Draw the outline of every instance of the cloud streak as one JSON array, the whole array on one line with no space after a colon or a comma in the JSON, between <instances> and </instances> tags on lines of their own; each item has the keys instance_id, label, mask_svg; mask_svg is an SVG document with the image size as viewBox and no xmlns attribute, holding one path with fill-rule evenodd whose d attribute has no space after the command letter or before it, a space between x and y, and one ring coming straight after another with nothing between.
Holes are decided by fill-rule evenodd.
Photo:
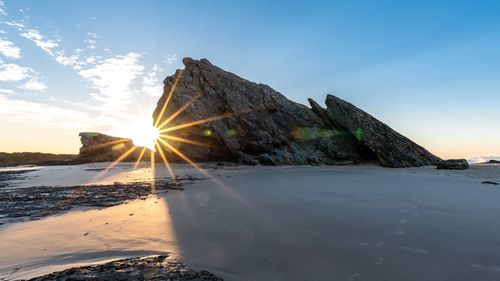
<instances>
[{"instance_id":1,"label":"cloud streak","mask_svg":"<svg viewBox=\"0 0 500 281\"><path fill-rule=\"evenodd\" d=\"M31 80L27 82L23 85L20 88L33 91L44 91L47 89L47 85L45 83L41 82L36 79L31 79Z\"/></svg>"},{"instance_id":2,"label":"cloud streak","mask_svg":"<svg viewBox=\"0 0 500 281\"><path fill-rule=\"evenodd\" d=\"M0 104L3 104L0 108L0 116L3 122L9 122L38 123L44 123L63 128L81 128L88 127L91 122L92 118L89 114L82 112L50 105L43 103L33 102L10 98L0 94Z\"/></svg>"},{"instance_id":3,"label":"cloud streak","mask_svg":"<svg viewBox=\"0 0 500 281\"><path fill-rule=\"evenodd\" d=\"M57 44L54 40L48 39L45 36L41 35L39 31L35 29L29 29L19 35L35 43L35 45L39 47L50 55L53 56L53 49L57 47L58 47L58 42Z\"/></svg>"},{"instance_id":4,"label":"cloud streak","mask_svg":"<svg viewBox=\"0 0 500 281\"><path fill-rule=\"evenodd\" d=\"M10 63L5 64L0 59L0 81L6 82L19 81L26 79L30 77L32 72L33 72L31 68L20 66L16 64Z\"/></svg>"},{"instance_id":5,"label":"cloud streak","mask_svg":"<svg viewBox=\"0 0 500 281\"><path fill-rule=\"evenodd\" d=\"M102 104L101 110L109 113L119 111L123 111L132 101L133 93L131 87L133 81L143 73L144 67L139 64L140 55L136 53L131 52L125 55L119 55L102 61L90 68L79 71L79 75L91 82L93 91L92 96L94 100Z\"/></svg>"},{"instance_id":6,"label":"cloud streak","mask_svg":"<svg viewBox=\"0 0 500 281\"><path fill-rule=\"evenodd\" d=\"M5 6L3 1L0 1L0 15L4 16L8 15L7 14L5 10Z\"/></svg>"},{"instance_id":7,"label":"cloud streak","mask_svg":"<svg viewBox=\"0 0 500 281\"><path fill-rule=\"evenodd\" d=\"M152 97L154 97L158 98L163 92L163 84L159 78L159 73L160 69L158 65L154 65L151 71L144 75L143 79L143 83L142 92Z\"/></svg>"},{"instance_id":8,"label":"cloud streak","mask_svg":"<svg viewBox=\"0 0 500 281\"><path fill-rule=\"evenodd\" d=\"M10 41L0 38L0 54L8 58L19 59L21 56L21 49L14 45L14 43Z\"/></svg>"}]
</instances>

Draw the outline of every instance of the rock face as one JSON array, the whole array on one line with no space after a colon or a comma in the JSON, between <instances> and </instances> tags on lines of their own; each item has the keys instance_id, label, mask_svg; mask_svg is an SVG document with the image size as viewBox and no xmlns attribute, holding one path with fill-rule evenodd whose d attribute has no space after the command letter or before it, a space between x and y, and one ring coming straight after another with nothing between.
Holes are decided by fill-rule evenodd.
<instances>
[{"instance_id":1,"label":"rock face","mask_svg":"<svg viewBox=\"0 0 500 281\"><path fill-rule=\"evenodd\" d=\"M401 167L418 166L434 164L440 159L391 129L386 125L348 103L333 96L327 98L327 110L310 99L311 108L291 101L281 94L266 85L253 83L212 65L207 59L195 60L186 57L183 61L185 68L164 80L164 92L159 101L153 115L156 124L162 131L162 135L169 135L168 143L194 161L230 161L248 164L292 165L301 164L337 164L371 162L375 161L386 167ZM170 158L175 157L175 153L167 147L163 146ZM187 143L184 139L189 139L192 143Z\"/></svg>"},{"instance_id":2,"label":"rock face","mask_svg":"<svg viewBox=\"0 0 500 281\"><path fill-rule=\"evenodd\" d=\"M134 146L132 140L128 139L121 138L109 136L104 134L93 132L83 132L79 134L82 145L80 149L79 157L79 161L84 162L101 162L114 161L124 153L130 149ZM133 158L132 156L129 158Z\"/></svg>"},{"instance_id":3,"label":"rock face","mask_svg":"<svg viewBox=\"0 0 500 281\"><path fill-rule=\"evenodd\" d=\"M335 96L328 95L325 102L327 106L326 113L327 118L345 128L353 135L375 155L378 161L382 166L393 167L406 167L430 165L438 162L440 159L423 148L395 131L385 124L353 105Z\"/></svg>"},{"instance_id":4,"label":"rock face","mask_svg":"<svg viewBox=\"0 0 500 281\"><path fill-rule=\"evenodd\" d=\"M467 160L463 159L450 159L448 160L440 161L436 163L437 170L438 169L458 170L463 170L469 168L469 164L468 164Z\"/></svg>"}]
</instances>

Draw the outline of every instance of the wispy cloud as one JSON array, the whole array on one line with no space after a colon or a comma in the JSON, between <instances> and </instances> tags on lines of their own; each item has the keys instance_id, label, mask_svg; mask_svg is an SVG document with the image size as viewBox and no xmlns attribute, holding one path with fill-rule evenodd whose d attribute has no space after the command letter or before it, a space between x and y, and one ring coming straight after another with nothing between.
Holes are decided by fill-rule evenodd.
<instances>
[{"instance_id":1,"label":"wispy cloud","mask_svg":"<svg viewBox=\"0 0 500 281\"><path fill-rule=\"evenodd\" d=\"M160 97L163 92L163 84L160 79L159 76L160 67L158 65L154 65L151 71L144 75L143 79L143 83L142 92L143 92L148 95L154 97Z\"/></svg>"},{"instance_id":2,"label":"wispy cloud","mask_svg":"<svg viewBox=\"0 0 500 281\"><path fill-rule=\"evenodd\" d=\"M10 63L5 64L0 59L0 81L6 82L13 81L20 81L26 79L30 77L33 71L31 68L20 66L16 64Z\"/></svg>"},{"instance_id":3,"label":"wispy cloud","mask_svg":"<svg viewBox=\"0 0 500 281\"><path fill-rule=\"evenodd\" d=\"M35 45L39 47L50 55L52 56L53 55L53 51L51 51L59 45L56 41L49 39L42 35L41 35L39 31L35 29L28 29L28 30L20 34L23 37L35 43Z\"/></svg>"},{"instance_id":4,"label":"wispy cloud","mask_svg":"<svg viewBox=\"0 0 500 281\"><path fill-rule=\"evenodd\" d=\"M20 31L22 31L25 26L24 25L24 24L14 21L3 21L2 23L15 28L19 30Z\"/></svg>"},{"instance_id":5,"label":"wispy cloud","mask_svg":"<svg viewBox=\"0 0 500 281\"><path fill-rule=\"evenodd\" d=\"M0 15L4 16L8 15L7 14L5 10L5 6L3 1L0 1Z\"/></svg>"},{"instance_id":6,"label":"wispy cloud","mask_svg":"<svg viewBox=\"0 0 500 281\"><path fill-rule=\"evenodd\" d=\"M3 122L9 122L40 123L45 123L64 128L87 128L92 121L92 116L84 112L63 108L57 106L49 105L44 103L34 102L11 98L0 94L0 104L3 104L0 108L0 117Z\"/></svg>"},{"instance_id":7,"label":"wispy cloud","mask_svg":"<svg viewBox=\"0 0 500 281\"><path fill-rule=\"evenodd\" d=\"M118 110L124 110L132 101L132 96L131 85L133 80L140 76L143 72L144 67L138 63L140 55L136 53L131 52L125 55L121 55L102 61L90 68L79 71L79 75L90 81L95 92L91 95L94 99L102 104L102 111L111 112Z\"/></svg>"},{"instance_id":8,"label":"wispy cloud","mask_svg":"<svg viewBox=\"0 0 500 281\"><path fill-rule=\"evenodd\" d=\"M177 55L175 54L170 54L166 56L163 61L164 62L167 64L172 64L176 62L177 60Z\"/></svg>"},{"instance_id":9,"label":"wispy cloud","mask_svg":"<svg viewBox=\"0 0 500 281\"><path fill-rule=\"evenodd\" d=\"M47 85L45 83L41 82L36 79L31 79L23 85L21 86L20 87L20 88L33 91L44 91L47 89Z\"/></svg>"},{"instance_id":10,"label":"wispy cloud","mask_svg":"<svg viewBox=\"0 0 500 281\"><path fill-rule=\"evenodd\" d=\"M58 51L55 53L54 58L56 62L62 65L69 66L73 67L76 70L80 70L87 64L89 63L80 57L81 49L77 49L74 54L69 56L65 55L65 51L64 50Z\"/></svg>"},{"instance_id":11,"label":"wispy cloud","mask_svg":"<svg viewBox=\"0 0 500 281\"><path fill-rule=\"evenodd\" d=\"M14 94L14 91L9 89L0 89L0 94L3 94L10 95Z\"/></svg>"},{"instance_id":12,"label":"wispy cloud","mask_svg":"<svg viewBox=\"0 0 500 281\"><path fill-rule=\"evenodd\" d=\"M97 48L97 43L98 35L96 33L88 32L87 34L88 38L83 41L86 43L87 43L87 47L92 50L93 50Z\"/></svg>"},{"instance_id":13,"label":"wispy cloud","mask_svg":"<svg viewBox=\"0 0 500 281\"><path fill-rule=\"evenodd\" d=\"M21 49L14 45L14 43L10 41L0 38L0 54L8 58L12 58L17 59L21 57Z\"/></svg>"}]
</instances>

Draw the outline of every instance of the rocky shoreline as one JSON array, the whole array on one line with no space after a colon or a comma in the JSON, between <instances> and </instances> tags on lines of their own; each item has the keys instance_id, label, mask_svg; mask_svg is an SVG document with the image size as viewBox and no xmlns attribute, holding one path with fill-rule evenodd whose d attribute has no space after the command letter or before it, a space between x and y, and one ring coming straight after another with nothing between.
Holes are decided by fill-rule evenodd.
<instances>
[{"instance_id":1,"label":"rocky shoreline","mask_svg":"<svg viewBox=\"0 0 500 281\"><path fill-rule=\"evenodd\" d=\"M63 271L57 272L31 279L31 281L41 281L58 280L62 281L71 280L132 280L183 281L220 281L224 280L205 270L196 270L187 268L180 262L168 260L168 255L160 255L158 256L153 256L124 259L111 262L99 265L94 265L68 269Z\"/></svg>"},{"instance_id":2,"label":"rocky shoreline","mask_svg":"<svg viewBox=\"0 0 500 281\"><path fill-rule=\"evenodd\" d=\"M7 180L11 180L13 176L21 177L26 171L19 174L13 173L0 173L0 215L0 225L3 224L24 221L35 220L52 215L61 213L78 207L91 208L103 208L118 205L133 200L140 199L144 200L153 193L158 194L162 194L172 190L182 190L184 185L204 178L189 176L177 177L174 182L171 178L158 179L151 181L124 183L117 182L109 185L87 185L65 186L39 186L31 188L7 188L5 182L2 187L2 179Z\"/></svg>"},{"instance_id":3,"label":"rocky shoreline","mask_svg":"<svg viewBox=\"0 0 500 281\"><path fill-rule=\"evenodd\" d=\"M188 175L171 178L163 178L152 181L142 181L127 183L116 182L112 184L100 185L48 186L41 186L18 188L12 185L11 180L24 180L33 169L24 170L0 171L0 225L26 221L36 220L53 215L60 214L75 208L106 208L126 203L133 200L145 200L152 195L157 196L172 191L183 191L184 185L207 179ZM30 280L146 280L167 280L190 281L212 280L217 281L224 280L205 270L197 270L188 268L181 262L168 259L168 254L161 255L129 258L95 265L76 267L34 278ZM101 168L89 169L98 172L102 170Z\"/></svg>"},{"instance_id":4,"label":"rocky shoreline","mask_svg":"<svg viewBox=\"0 0 500 281\"><path fill-rule=\"evenodd\" d=\"M17 180L21 180L27 177L23 174L25 174L31 171L32 170L15 170L11 171L4 171L0 172L0 189L6 187L8 187L7 181Z\"/></svg>"}]
</instances>

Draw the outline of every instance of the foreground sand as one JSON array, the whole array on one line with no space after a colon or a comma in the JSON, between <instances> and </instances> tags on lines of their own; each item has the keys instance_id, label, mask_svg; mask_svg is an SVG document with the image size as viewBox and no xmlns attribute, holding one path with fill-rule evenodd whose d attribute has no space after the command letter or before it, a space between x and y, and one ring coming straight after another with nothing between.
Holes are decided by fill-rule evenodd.
<instances>
[{"instance_id":1,"label":"foreground sand","mask_svg":"<svg viewBox=\"0 0 500 281\"><path fill-rule=\"evenodd\" d=\"M121 258L170 252L172 259L183 261L188 267L206 269L227 280L499 280L500 276L500 203L500 187L480 183L484 180L500 180L500 166L475 167L467 171L438 171L430 167L403 169L388 169L372 166L346 166L342 167L225 167L208 170L218 179L198 181L181 190L100 210L79 210L39 220L0 226L0 277L7 279L28 278L71 267ZM89 176L81 166L50 168L18 183L18 188L32 185L37 182L47 185L70 185L87 182ZM148 175L145 169L130 173L127 164L117 167L105 182L142 179ZM183 165L174 167L182 175L190 174L197 175L195 171ZM159 177L164 175L162 171L156 171Z\"/></svg>"}]
</instances>

